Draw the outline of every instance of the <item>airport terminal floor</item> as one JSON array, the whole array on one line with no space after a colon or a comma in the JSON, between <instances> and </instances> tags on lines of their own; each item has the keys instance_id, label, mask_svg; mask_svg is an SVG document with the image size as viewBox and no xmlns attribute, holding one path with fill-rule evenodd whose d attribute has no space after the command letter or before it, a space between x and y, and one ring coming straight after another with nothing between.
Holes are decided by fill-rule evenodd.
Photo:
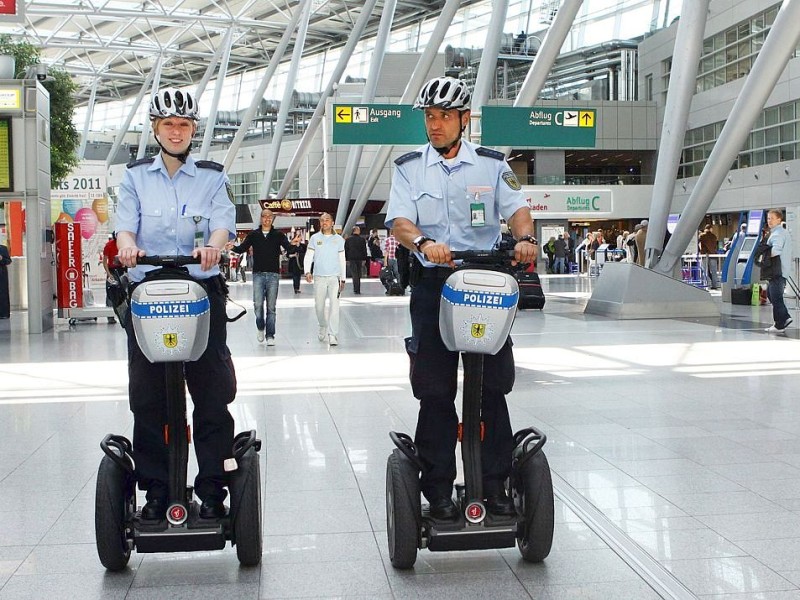
<instances>
[{"instance_id":1,"label":"airport terminal floor","mask_svg":"<svg viewBox=\"0 0 800 600\"><path fill-rule=\"evenodd\" d=\"M376 279L364 282L361 296L353 296L349 282L342 298L339 347L319 343L310 285L295 296L290 281L281 281L275 347L257 343L252 313L229 326L229 342L237 370L238 396L230 408L239 430L257 429L262 440L264 550L260 567L241 568L234 550L178 554L133 554L127 570L107 574L98 560L94 542L94 498L101 437L110 432L131 436L124 333L118 326L100 322L60 323L45 335L27 335L25 312L0 323L0 599L360 598L367 599L437 598L638 599L666 597L664 585L677 592L672 596L723 600L800 598L800 347L796 325L784 336L769 335L771 308L722 305L722 319L617 321L582 313L594 280L583 276L544 276L545 310L519 312L513 331L517 372L516 387L508 398L514 430L533 424L547 433L546 454L552 468L556 497L555 533L551 555L541 564L524 563L517 549L438 553L420 549L414 569L397 572L388 560L385 512L385 468L392 449L388 430L414 432L418 405L410 392L403 339L409 332L408 297L387 297ZM250 284L233 283L232 296L252 308ZM796 323L800 323L794 299L786 299Z\"/></svg>"}]
</instances>

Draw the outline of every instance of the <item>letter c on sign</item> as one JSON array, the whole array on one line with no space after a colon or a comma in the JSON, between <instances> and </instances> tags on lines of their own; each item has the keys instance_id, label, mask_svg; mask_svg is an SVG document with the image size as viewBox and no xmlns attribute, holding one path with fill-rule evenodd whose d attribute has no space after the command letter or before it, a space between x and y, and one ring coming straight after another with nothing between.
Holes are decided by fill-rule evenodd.
<instances>
[{"instance_id":1,"label":"letter c on sign","mask_svg":"<svg viewBox=\"0 0 800 600\"><path fill-rule=\"evenodd\" d=\"M556 125L562 126L563 124L563 112L557 112L555 115L555 121Z\"/></svg>"},{"instance_id":2,"label":"letter c on sign","mask_svg":"<svg viewBox=\"0 0 800 600\"><path fill-rule=\"evenodd\" d=\"M600 210L597 204L600 198L599 196L594 196L592 199L592 209L596 211Z\"/></svg>"}]
</instances>

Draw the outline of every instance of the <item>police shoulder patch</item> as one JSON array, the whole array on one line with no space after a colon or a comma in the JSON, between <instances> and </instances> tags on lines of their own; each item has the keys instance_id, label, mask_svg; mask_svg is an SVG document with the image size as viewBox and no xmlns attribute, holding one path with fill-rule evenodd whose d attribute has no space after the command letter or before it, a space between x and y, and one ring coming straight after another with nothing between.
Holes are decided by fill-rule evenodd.
<instances>
[{"instance_id":1,"label":"police shoulder patch","mask_svg":"<svg viewBox=\"0 0 800 600\"><path fill-rule=\"evenodd\" d=\"M418 151L412 151L401 156L395 159L394 163L399 166L411 160L418 158L422 156L422 152Z\"/></svg>"},{"instance_id":2,"label":"police shoulder patch","mask_svg":"<svg viewBox=\"0 0 800 600\"><path fill-rule=\"evenodd\" d=\"M221 164L214 161L208 160L200 160L195 162L195 165L199 168L203 168L212 169L221 172L224 170L224 166Z\"/></svg>"},{"instance_id":3,"label":"police shoulder patch","mask_svg":"<svg viewBox=\"0 0 800 600\"><path fill-rule=\"evenodd\" d=\"M514 173L514 172L509 170L504 172L501 176L504 182L513 190L517 191L521 190L521 186Z\"/></svg>"},{"instance_id":4,"label":"police shoulder patch","mask_svg":"<svg viewBox=\"0 0 800 600\"><path fill-rule=\"evenodd\" d=\"M498 160L505 160L505 154L502 152L484 147L482 146L475 149L475 151L478 155L487 157L492 158Z\"/></svg>"},{"instance_id":5,"label":"police shoulder patch","mask_svg":"<svg viewBox=\"0 0 800 600\"><path fill-rule=\"evenodd\" d=\"M235 204L235 201L233 191L230 182L226 182L225 185L227 194L230 201Z\"/></svg>"},{"instance_id":6,"label":"police shoulder patch","mask_svg":"<svg viewBox=\"0 0 800 600\"><path fill-rule=\"evenodd\" d=\"M151 164L156 160L153 156L148 158L144 158L132 161L125 166L130 169L131 168L147 164Z\"/></svg>"}]
</instances>

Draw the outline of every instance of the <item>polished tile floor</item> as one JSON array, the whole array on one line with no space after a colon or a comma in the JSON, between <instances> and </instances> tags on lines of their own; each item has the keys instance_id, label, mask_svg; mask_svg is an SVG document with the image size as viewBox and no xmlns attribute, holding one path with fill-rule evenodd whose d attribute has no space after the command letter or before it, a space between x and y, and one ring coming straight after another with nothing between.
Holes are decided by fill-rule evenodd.
<instances>
[{"instance_id":1,"label":"polished tile floor","mask_svg":"<svg viewBox=\"0 0 800 600\"><path fill-rule=\"evenodd\" d=\"M569 494L590 502L611 530L647 554L674 579L699 598L723 600L800 598L800 346L796 329L781 337L769 336L770 308L722 305L723 319L618 321L582 314L593 281L585 277L553 276L543 280L548 299L546 310L520 312L513 330L518 380L509 400L514 428L534 424L550 436L545 450L556 479L556 527L552 554L541 564L525 564L515 549L459 553L421 552L413 571L396 572L387 561L383 471L391 447L388 430L414 431L417 406L409 391L402 339L409 331L407 298L386 298L378 281L366 281L361 297L343 293L340 345L332 348L317 341L310 285L294 296L289 282L281 282L275 347L257 344L251 313L228 329L240 387L232 410L239 429L256 428L265 442L263 560L260 568L240 568L232 549L208 553L134 555L127 571L106 574L95 554L93 524L95 474L101 455L98 442L107 431L131 435L132 419L127 407L124 333L116 326L94 321L70 327L64 322L43 335L27 336L24 312L0 323L0 599L202 598L477 598L640 599L660 597L630 561L563 501ZM233 295L247 306L252 287L233 283Z\"/></svg>"}]
</instances>

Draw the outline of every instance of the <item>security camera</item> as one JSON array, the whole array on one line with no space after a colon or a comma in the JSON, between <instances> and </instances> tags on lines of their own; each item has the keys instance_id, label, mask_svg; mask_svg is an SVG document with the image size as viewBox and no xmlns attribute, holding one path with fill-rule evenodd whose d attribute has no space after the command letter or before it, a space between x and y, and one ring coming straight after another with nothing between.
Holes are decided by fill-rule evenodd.
<instances>
[{"instance_id":1,"label":"security camera","mask_svg":"<svg viewBox=\"0 0 800 600\"><path fill-rule=\"evenodd\" d=\"M47 65L43 64L44 63L40 63L36 65L36 79L39 81L45 81L48 76L48 70Z\"/></svg>"}]
</instances>

